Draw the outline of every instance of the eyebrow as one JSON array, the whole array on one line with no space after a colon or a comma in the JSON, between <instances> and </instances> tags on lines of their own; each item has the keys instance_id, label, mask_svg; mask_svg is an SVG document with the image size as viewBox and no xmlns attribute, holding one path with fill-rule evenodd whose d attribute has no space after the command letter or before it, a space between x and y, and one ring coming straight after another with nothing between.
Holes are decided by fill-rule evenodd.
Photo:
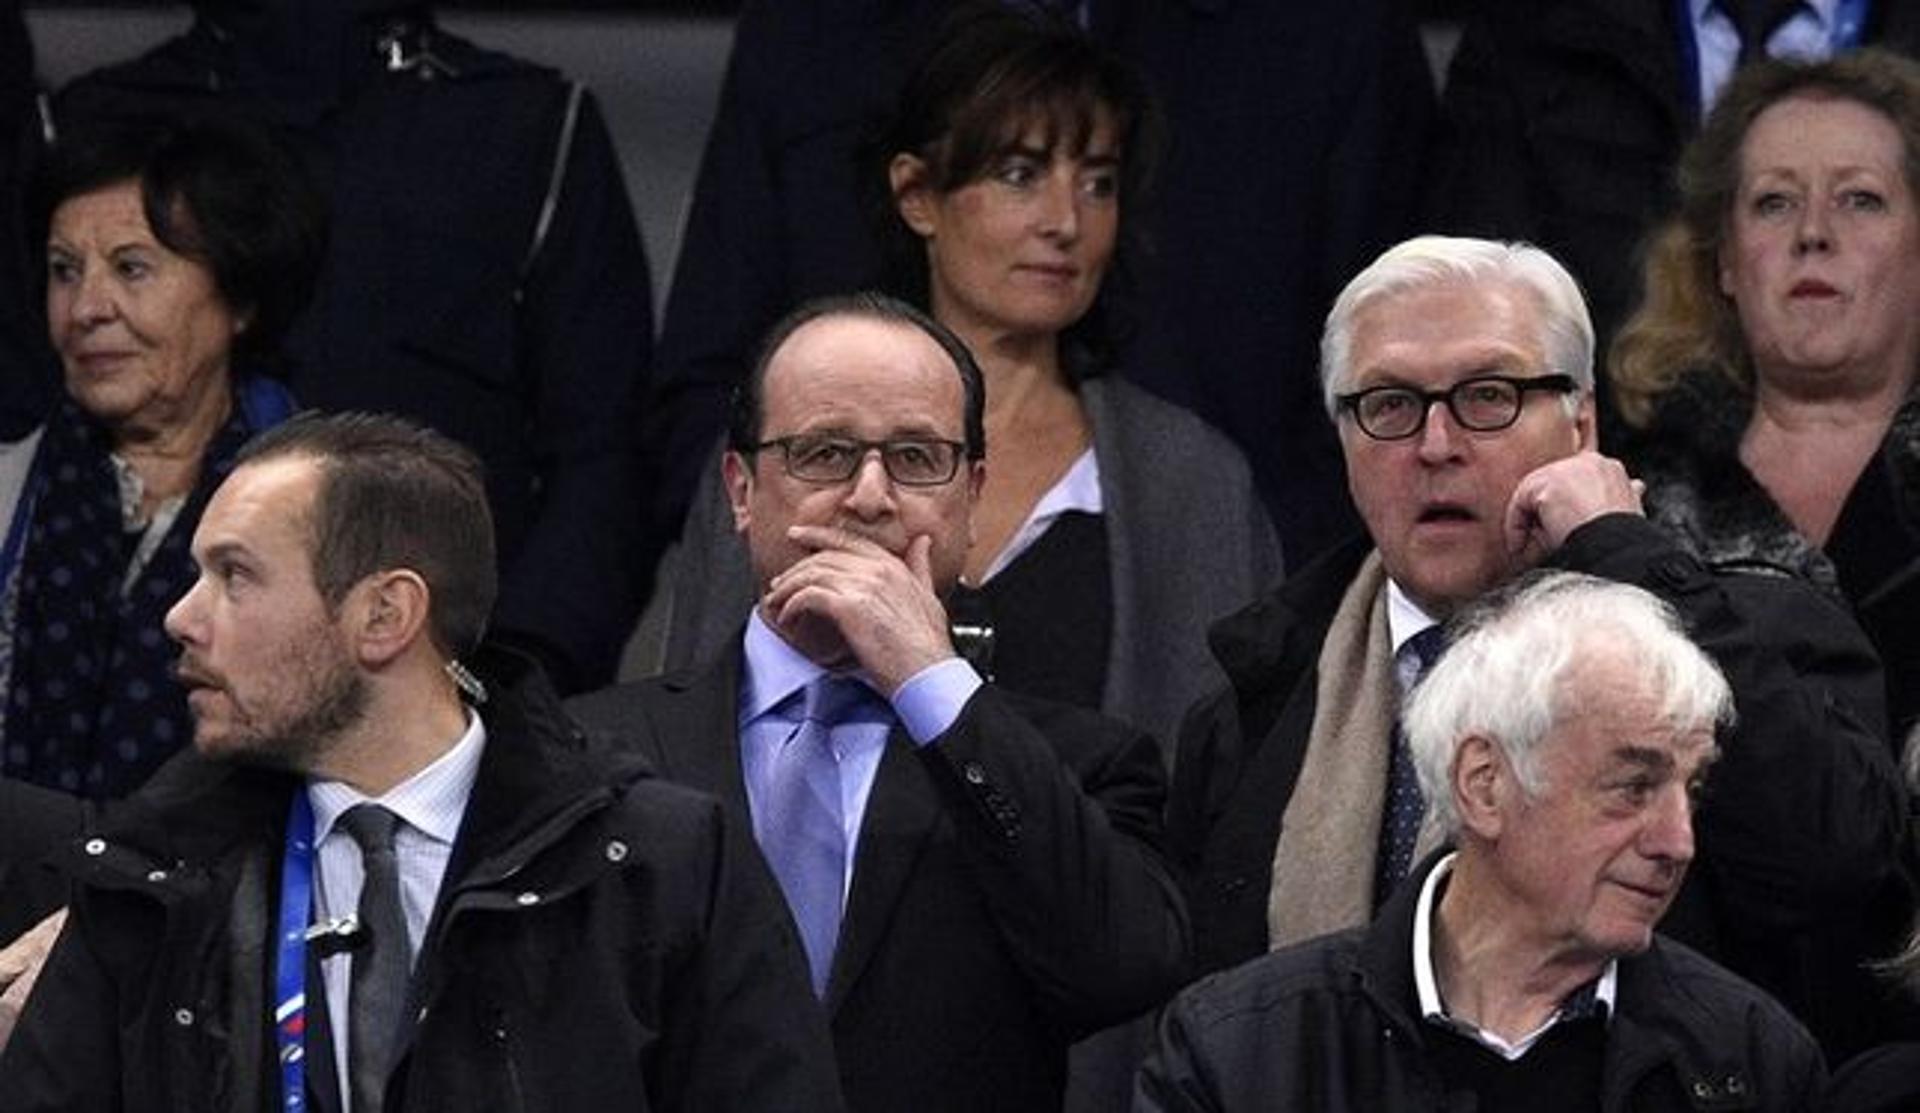
<instances>
[{"instance_id":1,"label":"eyebrow","mask_svg":"<svg viewBox=\"0 0 1920 1113\"><path fill-rule=\"evenodd\" d=\"M203 567L207 564L218 560L251 556L250 551L243 543L236 541L217 541L209 545L202 551L194 555L195 563Z\"/></svg>"},{"instance_id":2,"label":"eyebrow","mask_svg":"<svg viewBox=\"0 0 1920 1113\"><path fill-rule=\"evenodd\" d=\"M1049 147L1040 147L1021 142L1013 142L999 149L996 156L1001 158L1019 156L1042 162L1048 162L1057 157L1076 158L1084 164L1102 167L1116 166L1121 162L1118 151L1097 152L1091 149L1078 152L1071 151L1066 143L1058 142Z\"/></svg>"},{"instance_id":3,"label":"eyebrow","mask_svg":"<svg viewBox=\"0 0 1920 1113\"><path fill-rule=\"evenodd\" d=\"M1753 183L1782 179L1789 179L1796 183L1804 182L1808 176L1799 167L1775 166L1756 168L1747 178L1748 183ZM1831 167L1831 176L1845 178L1867 174L1878 175L1898 172L1897 168L1866 163L1850 163Z\"/></svg>"},{"instance_id":4,"label":"eyebrow","mask_svg":"<svg viewBox=\"0 0 1920 1113\"><path fill-rule=\"evenodd\" d=\"M1646 769L1653 772L1666 773L1673 771L1677 765L1674 755L1668 750L1653 747L1626 745L1614 749L1609 756L1614 764ZM1708 742L1690 776L1695 777L1701 776L1717 762L1722 754L1718 744Z\"/></svg>"},{"instance_id":5,"label":"eyebrow","mask_svg":"<svg viewBox=\"0 0 1920 1113\"><path fill-rule=\"evenodd\" d=\"M1491 352L1475 359L1445 386L1430 387L1415 383L1400 367L1379 364L1357 370L1352 378L1352 392L1379 387L1400 387L1409 389L1443 391L1471 379L1499 376L1529 378L1536 369L1523 352ZM1550 372L1543 359L1539 371Z\"/></svg>"},{"instance_id":6,"label":"eyebrow","mask_svg":"<svg viewBox=\"0 0 1920 1113\"><path fill-rule=\"evenodd\" d=\"M929 422L907 425L898 425L889 429L879 440L957 440L961 438L942 431ZM868 439L844 424L837 423L818 427L801 429L789 435L861 440Z\"/></svg>"},{"instance_id":7,"label":"eyebrow","mask_svg":"<svg viewBox=\"0 0 1920 1113\"><path fill-rule=\"evenodd\" d=\"M1629 745L1615 748L1609 756L1615 764L1634 766L1660 772L1670 771L1676 765L1673 756L1665 750L1649 747Z\"/></svg>"}]
</instances>

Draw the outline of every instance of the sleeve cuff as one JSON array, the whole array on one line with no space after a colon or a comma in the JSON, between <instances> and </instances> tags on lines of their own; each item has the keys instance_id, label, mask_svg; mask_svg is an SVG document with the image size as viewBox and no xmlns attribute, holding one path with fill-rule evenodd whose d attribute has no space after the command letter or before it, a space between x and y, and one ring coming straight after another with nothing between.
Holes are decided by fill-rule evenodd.
<instances>
[{"instance_id":1,"label":"sleeve cuff","mask_svg":"<svg viewBox=\"0 0 1920 1113\"><path fill-rule=\"evenodd\" d=\"M891 702L897 715L916 745L925 746L947 732L958 718L973 695L985 682L965 659L956 656L941 661L927 667L908 679L895 693Z\"/></svg>"}]
</instances>

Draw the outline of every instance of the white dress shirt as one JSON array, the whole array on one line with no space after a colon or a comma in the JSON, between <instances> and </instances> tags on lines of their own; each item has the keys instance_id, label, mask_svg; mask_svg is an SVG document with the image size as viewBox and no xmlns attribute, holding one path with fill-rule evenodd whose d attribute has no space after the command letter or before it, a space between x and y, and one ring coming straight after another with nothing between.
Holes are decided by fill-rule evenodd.
<instances>
[{"instance_id":1,"label":"white dress shirt","mask_svg":"<svg viewBox=\"0 0 1920 1113\"><path fill-rule=\"evenodd\" d=\"M401 818L395 834L395 853L411 956L417 956L440 890L458 831L472 792L486 740L486 731L478 715L469 710L467 728L455 745L435 761L378 798L369 797L338 781L312 782L306 789L314 815L317 856L313 900L316 919L337 919L356 913L364 875L359 849L345 831L336 829L336 820L350 808L365 802L380 805ZM350 951L320 959L340 1095L349 1094L347 1054L351 973Z\"/></svg>"}]
</instances>

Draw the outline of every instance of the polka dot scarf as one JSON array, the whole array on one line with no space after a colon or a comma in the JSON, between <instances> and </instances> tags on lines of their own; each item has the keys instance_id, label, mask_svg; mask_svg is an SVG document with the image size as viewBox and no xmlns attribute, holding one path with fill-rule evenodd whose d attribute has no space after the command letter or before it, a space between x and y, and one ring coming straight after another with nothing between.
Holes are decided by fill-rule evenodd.
<instances>
[{"instance_id":1,"label":"polka dot scarf","mask_svg":"<svg viewBox=\"0 0 1920 1113\"><path fill-rule=\"evenodd\" d=\"M140 536L123 527L121 502L106 433L68 400L50 419L39 448L33 509L20 570L20 588L4 739L0 744L0 775L94 799L118 798L131 792L191 738L191 721L183 692L170 674L175 652L163 629L164 615L195 578L188 544L211 492L231 469L233 456L253 430L239 405L207 450L199 483L129 592L121 587Z\"/></svg>"}]
</instances>

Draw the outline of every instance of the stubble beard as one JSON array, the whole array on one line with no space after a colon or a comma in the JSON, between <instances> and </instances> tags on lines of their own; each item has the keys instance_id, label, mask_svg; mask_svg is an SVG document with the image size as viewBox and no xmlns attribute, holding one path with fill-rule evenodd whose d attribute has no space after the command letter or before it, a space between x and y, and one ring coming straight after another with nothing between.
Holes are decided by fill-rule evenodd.
<instances>
[{"instance_id":1,"label":"stubble beard","mask_svg":"<svg viewBox=\"0 0 1920 1113\"><path fill-rule=\"evenodd\" d=\"M318 654L294 654L286 663L288 675L310 678L295 709L267 721L254 721L241 727L226 752L236 762L304 774L316 773L335 746L336 740L364 720L370 698L367 682L349 663L337 657L327 660L314 659Z\"/></svg>"}]
</instances>

